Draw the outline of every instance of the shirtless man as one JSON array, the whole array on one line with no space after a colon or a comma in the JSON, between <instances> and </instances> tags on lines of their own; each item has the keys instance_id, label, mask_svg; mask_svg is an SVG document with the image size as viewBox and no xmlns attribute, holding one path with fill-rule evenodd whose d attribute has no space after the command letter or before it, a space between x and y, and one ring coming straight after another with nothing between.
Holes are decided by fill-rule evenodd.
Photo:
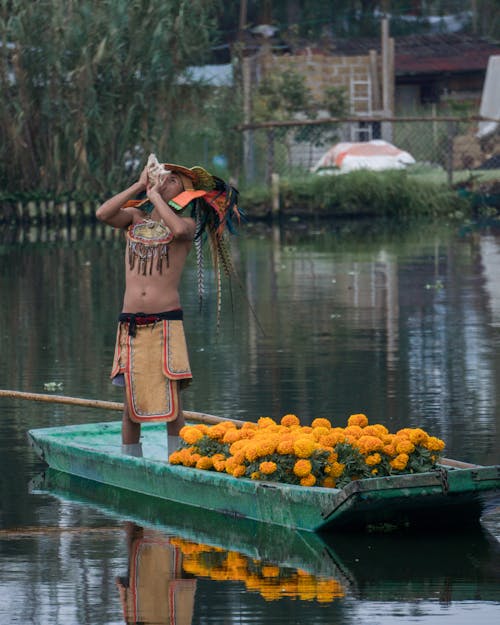
<instances>
[{"instance_id":1,"label":"shirtless man","mask_svg":"<svg viewBox=\"0 0 500 625\"><path fill-rule=\"evenodd\" d=\"M182 210L177 212L167 203L184 192L186 180L186 169L179 166L179 173L171 170L153 186L149 185L147 166L142 172L137 182L103 203L96 212L96 218L111 226L127 232L127 248L125 256L125 290L118 332L114 366L112 371L113 383L125 386L125 396L122 429L123 452L142 456L140 441L141 423L151 421L166 421L170 454L177 445L179 432L184 424L179 391L181 384L189 383L191 376L182 326L182 312L178 288L185 262L193 243L196 227L194 219L182 216ZM132 200L145 191L147 195L149 215ZM157 344L159 353L155 352Z\"/></svg>"}]
</instances>

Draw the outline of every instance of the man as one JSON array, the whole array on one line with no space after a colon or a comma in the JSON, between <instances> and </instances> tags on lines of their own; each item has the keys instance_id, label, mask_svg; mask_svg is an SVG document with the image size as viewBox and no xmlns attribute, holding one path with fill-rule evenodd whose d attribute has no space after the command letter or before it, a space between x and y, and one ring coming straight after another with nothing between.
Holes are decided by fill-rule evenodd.
<instances>
[{"instance_id":1,"label":"man","mask_svg":"<svg viewBox=\"0 0 500 625\"><path fill-rule=\"evenodd\" d=\"M227 221L235 211L237 191L200 167L186 168L178 165L151 163L152 156L136 183L104 202L95 213L98 219L114 227L126 230L127 246L125 254L125 293L119 323L112 374L113 383L125 387L125 396L122 426L122 448L125 453L142 456L142 448L140 442L141 422L167 421L168 445L169 454L178 447L179 433L184 424L179 391L192 380L182 321L182 312L179 294L179 284L186 260L196 235L201 241L202 230L209 228L208 234L219 242ZM189 205L195 218L184 214ZM147 197L135 199L145 192Z\"/></svg>"}]
</instances>

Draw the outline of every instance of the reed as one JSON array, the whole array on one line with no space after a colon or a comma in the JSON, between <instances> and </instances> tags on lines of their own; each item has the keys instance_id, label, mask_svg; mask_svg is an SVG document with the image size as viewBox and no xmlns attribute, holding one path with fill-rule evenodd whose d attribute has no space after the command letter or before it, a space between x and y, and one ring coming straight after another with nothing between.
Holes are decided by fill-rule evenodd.
<instances>
[{"instance_id":1,"label":"reed","mask_svg":"<svg viewBox=\"0 0 500 625\"><path fill-rule=\"evenodd\" d=\"M196 98L196 88L185 92L175 79L189 64L200 64L215 32L213 19L217 0L165 2L161 0L53 0L28 3L23 0L1 0L0 8L0 183L5 191L50 191L57 194L78 190L84 194L107 192L123 186L150 150L165 153L172 127L190 97Z\"/></svg>"}]
</instances>

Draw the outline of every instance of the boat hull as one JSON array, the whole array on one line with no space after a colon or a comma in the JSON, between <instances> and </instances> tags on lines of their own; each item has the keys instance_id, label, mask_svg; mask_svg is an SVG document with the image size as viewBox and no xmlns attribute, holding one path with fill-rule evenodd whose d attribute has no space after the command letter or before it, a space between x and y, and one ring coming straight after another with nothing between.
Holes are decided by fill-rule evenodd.
<instances>
[{"instance_id":1,"label":"boat hull","mask_svg":"<svg viewBox=\"0 0 500 625\"><path fill-rule=\"evenodd\" d=\"M373 529L390 529L403 526L441 525L477 523L490 498L500 489L500 467L475 467L471 469L445 468L426 473L375 478L353 482L342 489L307 487L236 478L226 474L168 464L164 424L147 424L142 427L143 458L121 454L121 423L110 422L30 430L29 439L37 454L53 469L100 483L236 518L244 518L289 528L314 532Z\"/></svg>"}]
</instances>

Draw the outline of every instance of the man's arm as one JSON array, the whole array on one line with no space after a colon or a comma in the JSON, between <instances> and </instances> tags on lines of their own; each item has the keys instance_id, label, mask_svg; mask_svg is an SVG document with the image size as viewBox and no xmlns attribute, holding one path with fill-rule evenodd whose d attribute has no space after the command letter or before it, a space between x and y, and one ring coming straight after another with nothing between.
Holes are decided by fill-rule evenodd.
<instances>
[{"instance_id":1,"label":"man's arm","mask_svg":"<svg viewBox=\"0 0 500 625\"><path fill-rule=\"evenodd\" d=\"M133 219L131 210L122 210L122 206L129 200L135 197L146 189L147 183L147 172L145 167L138 181L126 189L106 201L97 209L96 214L97 219L116 228L124 228L131 224Z\"/></svg>"}]
</instances>

